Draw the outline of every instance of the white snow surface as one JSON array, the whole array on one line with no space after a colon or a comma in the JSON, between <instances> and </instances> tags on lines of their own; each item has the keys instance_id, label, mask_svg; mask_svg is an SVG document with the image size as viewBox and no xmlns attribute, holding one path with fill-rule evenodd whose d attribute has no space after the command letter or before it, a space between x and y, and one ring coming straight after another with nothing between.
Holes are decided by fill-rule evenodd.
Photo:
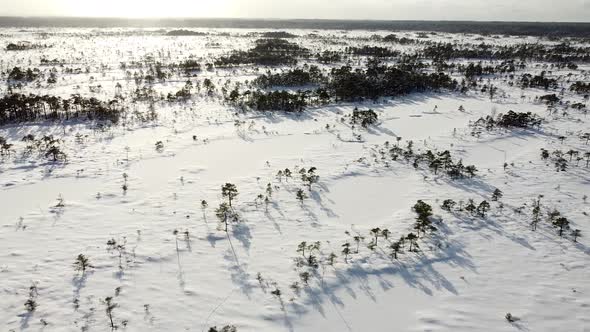
<instances>
[{"instance_id":1,"label":"white snow surface","mask_svg":"<svg viewBox=\"0 0 590 332\"><path fill-rule=\"evenodd\" d=\"M567 116L548 114L545 104L535 103L533 97L546 91L524 90L497 82L504 95L491 100L483 94L419 93L374 104L340 104L308 110L299 115L248 112L243 114L206 97L197 97L185 104L158 103L158 122L99 132L81 123L11 125L0 128L0 135L14 141L17 149L23 148L20 139L27 134L52 134L63 139L68 157L67 164L38 159L5 158L0 164L0 331L110 331L102 299L110 295L118 305L112 315L122 331L206 331L212 326L234 325L241 331L590 331L590 205L583 197L590 194L590 173L584 161L565 172L556 172L551 162L540 159L540 149L590 151L590 146L573 136L560 143L557 136L588 131L590 122L582 113L571 110ZM381 162L377 151L387 140L393 145L399 135L402 146L412 139L417 150L447 150L480 170L475 178L454 180L402 161ZM395 239L411 231L416 214L410 209L419 199L433 205L438 231L422 240L419 253L404 253L392 261L384 238L374 252L367 248L372 227L388 228ZM508 130L471 136L468 124L482 116L510 110L535 112L546 119L541 130ZM299 242L321 241L320 257L338 254L335 265L318 267L307 286L302 285L294 259ZM570 237L559 237L556 229L544 221L532 232L530 207L540 194L544 208L557 208L582 235L575 244ZM443 199L488 201L496 188L503 190L502 210L496 201L485 218L440 209ZM241 222L231 224L227 237L213 211L222 202L221 185L234 182L240 193L233 203ZM81 58L97 58L116 69L118 58L108 37L76 46ZM304 187L297 175L278 181L277 170L316 167L320 180L301 204L295 197L296 190ZM357 141L349 124L340 120L355 107L375 109L381 123L367 130L355 128L362 140ZM192 40L168 37L133 37L147 54ZM56 87L24 87L25 91L69 95L76 85L86 85L84 74L60 82ZM107 251L107 240L126 241L127 260L120 271L117 253ZM357 234L364 236L359 252L344 260L341 245ZM94 267L82 274L72 267L77 254L87 255ZM24 307L32 283L38 288L37 309L28 314ZM42 52L58 52L76 44L76 37L49 37L48 41L65 46ZM114 71L102 83L104 90L99 96L111 96L118 74ZM274 187L268 208L254 202L258 194L264 194L268 182ZM30 58L18 59L3 54L3 70ZM235 79L251 79L256 75L245 69ZM566 92L564 99L579 102L582 97ZM123 173L128 174L128 192L122 191ZM509 312L520 320L510 323L503 317ZM164 143L163 152L154 150L156 140ZM299 294L289 287L296 281L301 285ZM175 91L183 82L165 84ZM66 206L55 207L60 194ZM17 41L26 32L11 32ZM226 47L237 47L229 40L222 40ZM201 210L201 200L207 200L209 207ZM76 144L75 133L86 137ZM527 203L521 215L514 210ZM281 299L270 292L278 287ZM246 121L238 129L234 120Z\"/></svg>"}]
</instances>

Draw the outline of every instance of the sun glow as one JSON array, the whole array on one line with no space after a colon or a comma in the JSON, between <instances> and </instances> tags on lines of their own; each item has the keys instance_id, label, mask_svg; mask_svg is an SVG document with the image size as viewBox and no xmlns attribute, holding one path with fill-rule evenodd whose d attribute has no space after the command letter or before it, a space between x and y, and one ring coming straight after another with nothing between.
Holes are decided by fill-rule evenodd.
<instances>
[{"instance_id":1,"label":"sun glow","mask_svg":"<svg viewBox=\"0 0 590 332\"><path fill-rule=\"evenodd\" d=\"M226 17L232 15L230 3L230 0L215 0L211 1L195 0L103 0L99 3L93 2L84 2L78 1L68 4L67 7L73 16L108 17L141 18L168 17Z\"/></svg>"}]
</instances>

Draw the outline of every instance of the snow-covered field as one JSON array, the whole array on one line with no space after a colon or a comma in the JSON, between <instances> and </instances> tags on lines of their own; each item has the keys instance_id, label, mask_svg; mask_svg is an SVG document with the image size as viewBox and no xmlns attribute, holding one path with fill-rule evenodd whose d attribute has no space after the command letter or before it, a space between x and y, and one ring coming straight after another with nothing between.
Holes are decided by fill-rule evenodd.
<instances>
[{"instance_id":1,"label":"snow-covered field","mask_svg":"<svg viewBox=\"0 0 590 332\"><path fill-rule=\"evenodd\" d=\"M112 329L104 300L112 296L114 326L123 331L203 331L232 324L240 331L590 331L590 202L590 170L583 155L590 147L580 136L590 129L585 112L566 107L586 100L565 88L552 113L535 97L562 90L521 89L499 75L493 82L500 92L493 98L476 90L462 94L456 91L428 92L364 103L333 103L296 113L239 111L202 92L181 103L156 102L157 121L113 126L101 131L86 122L8 124L0 128L0 135L13 145L14 153L0 159L0 331L107 331ZM4 44L24 40L55 45L51 48L0 53L0 66L4 73L16 66L38 66L40 59L64 59L67 67L81 67L83 74L58 74L57 84L31 83L22 86L21 92L65 96L75 93L104 100L112 99L119 81L125 94L137 88L118 64L144 58L148 53L170 63L193 54L197 60L217 56L236 48L246 49L254 39L245 31L207 31L218 34L194 37L91 35L97 31L65 29L42 35L35 30L2 30ZM455 159L478 168L477 176L457 179L403 159L391 160L385 147L406 146L412 140L414 152L449 150ZM472 125L478 118L510 111L535 113L545 119L539 129L496 129L472 135ZM411 208L420 199L432 206L435 230L420 237L418 252L403 251L394 259L389 244L414 230L416 214ZM21 156L26 134L60 137L68 162ZM234 183L239 193L231 204L240 221L229 223L227 234L214 209L227 200L220 188L227 183ZM247 69L202 71L196 78L210 77L216 83L251 80L266 70ZM557 172L553 161L541 159L541 149L579 152L580 161L570 161L567 171ZM450 213L440 208L445 199L491 203L484 217L454 208ZM376 111L379 123L366 129L341 120L357 107ZM588 81L588 64L580 64L578 70L556 69L550 74L566 87L570 81ZM372 45L370 32L321 31L336 41ZM555 208L569 221L569 227L561 237L546 215ZM302 241L320 246L311 250L319 262L317 268L296 260L310 254L296 251ZM155 85L160 92L177 91L187 79L177 77ZM323 39L305 38L310 31L292 31L307 48L325 47ZM298 170L316 167L319 181L307 189ZM551 42L531 38L486 38L491 43ZM437 34L441 40L479 43L475 36ZM91 267L82 273L73 267L79 253L88 257ZM539 74L548 64L530 62L519 73ZM541 220L532 231L532 211L540 195ZM379 236L373 248L372 228L389 229L389 237ZM278 170L291 169L293 177L277 177ZM24 307L28 298L37 303L33 311ZM504 194L497 202L491 199L496 188ZM133 103L131 109L147 110L146 104ZM0 95L8 94L5 74ZM351 255L343 254L344 243L350 243ZM220 48L206 48L212 40L221 44ZM572 233L576 228L582 233L575 243ZM295 196L300 188L305 196L301 201ZM309 272L307 285L300 274ZM515 318L511 323L505 317L508 312ZM330 253L337 256L330 265ZM157 140L164 146L155 150Z\"/></svg>"}]
</instances>

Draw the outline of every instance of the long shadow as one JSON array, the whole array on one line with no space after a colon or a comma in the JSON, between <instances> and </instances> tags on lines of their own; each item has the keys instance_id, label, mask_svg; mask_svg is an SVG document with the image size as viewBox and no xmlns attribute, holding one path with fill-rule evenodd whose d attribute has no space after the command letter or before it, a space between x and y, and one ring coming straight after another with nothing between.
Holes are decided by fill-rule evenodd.
<instances>
[{"instance_id":1,"label":"long shadow","mask_svg":"<svg viewBox=\"0 0 590 332\"><path fill-rule=\"evenodd\" d=\"M81 291L85 287L89 272L86 272L79 276L75 276L72 280L72 283L74 287L74 299L79 299Z\"/></svg>"},{"instance_id":2,"label":"long shadow","mask_svg":"<svg viewBox=\"0 0 590 332\"><path fill-rule=\"evenodd\" d=\"M242 221L232 226L232 233L233 237L239 241L246 250L247 252L250 249L252 236L249 227L245 221Z\"/></svg>"},{"instance_id":3,"label":"long shadow","mask_svg":"<svg viewBox=\"0 0 590 332\"><path fill-rule=\"evenodd\" d=\"M370 284L370 278L376 278L382 290L387 290L394 287L388 277L398 275L409 286L419 290L429 296L434 296L434 290L443 291L458 295L458 291L454 284L434 267L436 263L444 263L477 272L476 266L472 261L470 255L466 252L463 244L454 242L443 250L436 251L432 256L428 257L421 253L407 253L400 257L400 260L394 260L391 265L377 268L367 268L370 264L369 257L357 259L344 268L334 270L335 280L329 283L322 282L319 286L320 290L310 287L306 288L304 305L309 305L325 317L324 305L328 300L335 308L344 306L343 301L335 295L341 288L352 298L357 299L357 293L350 285L357 285L362 294L377 304L378 300ZM444 233L451 233L441 222L438 228ZM306 309L298 308L292 308L300 311ZM345 319L341 317L347 326Z\"/></svg>"},{"instance_id":4,"label":"long shadow","mask_svg":"<svg viewBox=\"0 0 590 332\"><path fill-rule=\"evenodd\" d=\"M249 299L251 299L251 295L254 289L254 287L250 284L249 280L251 279L248 273L243 269L242 264L240 264L232 249L228 249L224 255L224 257L227 261L231 261L232 263L229 269L230 274L232 282L237 285L244 295Z\"/></svg>"},{"instance_id":5,"label":"long shadow","mask_svg":"<svg viewBox=\"0 0 590 332\"><path fill-rule=\"evenodd\" d=\"M337 218L338 216L335 212L324 204L323 199L320 193L317 191L312 190L310 194L310 196L319 206L322 211L325 212L328 217L333 218Z\"/></svg>"}]
</instances>

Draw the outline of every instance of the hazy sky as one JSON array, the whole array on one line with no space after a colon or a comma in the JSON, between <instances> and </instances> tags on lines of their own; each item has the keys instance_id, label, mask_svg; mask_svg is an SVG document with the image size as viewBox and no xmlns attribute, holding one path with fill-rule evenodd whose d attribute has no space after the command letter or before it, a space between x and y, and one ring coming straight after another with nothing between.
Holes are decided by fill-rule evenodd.
<instances>
[{"instance_id":1,"label":"hazy sky","mask_svg":"<svg viewBox=\"0 0 590 332\"><path fill-rule=\"evenodd\" d=\"M85 16L108 17L232 17L255 18L316 18L339 19L450 20L496 20L539 21L573 21L590 22L590 0L402 0L286 0L163 0L0 0L0 16Z\"/></svg>"}]
</instances>

